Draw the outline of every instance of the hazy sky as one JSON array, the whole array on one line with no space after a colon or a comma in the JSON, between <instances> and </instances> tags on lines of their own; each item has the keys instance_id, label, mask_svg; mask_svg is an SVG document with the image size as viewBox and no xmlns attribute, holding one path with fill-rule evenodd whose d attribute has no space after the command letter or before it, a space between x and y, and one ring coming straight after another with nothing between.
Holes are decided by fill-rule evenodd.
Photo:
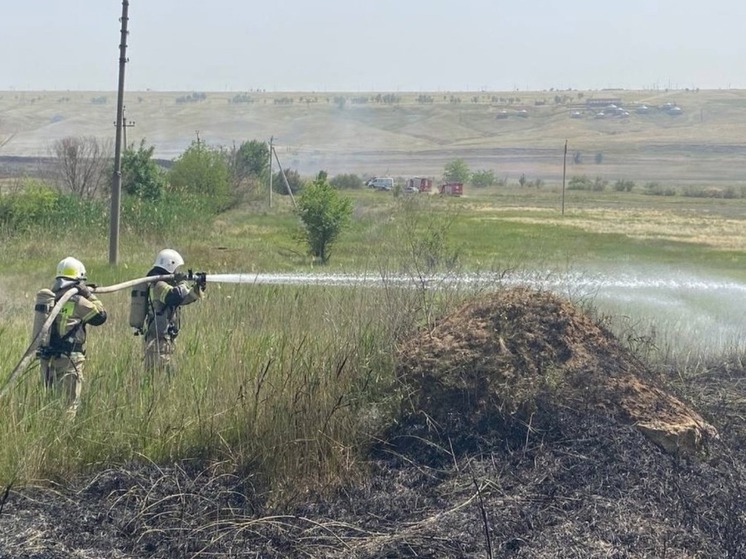
<instances>
[{"instance_id":1,"label":"hazy sky","mask_svg":"<svg viewBox=\"0 0 746 559\"><path fill-rule=\"evenodd\" d=\"M239 91L258 89L285 91L374 91L586 89L609 88L746 88L746 2L742 0L627 0L619 3L602 0L334 0L130 0L128 62L125 83L126 90ZM0 89L117 90L121 0L4 0L0 15Z\"/></svg>"}]
</instances>

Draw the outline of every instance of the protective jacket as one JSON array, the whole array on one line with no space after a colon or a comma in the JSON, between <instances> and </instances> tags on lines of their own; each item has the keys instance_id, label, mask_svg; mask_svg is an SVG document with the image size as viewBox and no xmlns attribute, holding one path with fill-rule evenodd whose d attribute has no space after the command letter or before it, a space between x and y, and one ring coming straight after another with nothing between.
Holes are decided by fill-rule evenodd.
<instances>
[{"instance_id":1,"label":"protective jacket","mask_svg":"<svg viewBox=\"0 0 746 559\"><path fill-rule=\"evenodd\" d=\"M95 326L103 325L108 317L101 301L93 293L88 299L79 294L75 294L65 302L55 319L50 330L49 346L47 352L51 355L68 355L72 353L85 353L86 334L86 328L88 324ZM66 291L76 286L77 282L63 278L57 278L51 290L55 295L55 300L58 301Z\"/></svg>"},{"instance_id":2,"label":"protective jacket","mask_svg":"<svg viewBox=\"0 0 746 559\"><path fill-rule=\"evenodd\" d=\"M196 284L190 288L185 281L179 282L161 280L150 284L148 290L148 309L145 324L145 339L164 338L173 340L179 332L180 326L179 307L193 303L200 299L203 294ZM162 269L155 267L148 272L147 276L164 275L169 273Z\"/></svg>"}]
</instances>

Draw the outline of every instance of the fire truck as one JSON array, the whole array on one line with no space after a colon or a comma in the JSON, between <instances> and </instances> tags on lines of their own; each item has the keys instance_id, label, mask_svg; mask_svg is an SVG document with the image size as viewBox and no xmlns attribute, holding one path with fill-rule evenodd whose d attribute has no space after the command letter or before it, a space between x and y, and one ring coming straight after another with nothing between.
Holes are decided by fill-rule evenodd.
<instances>
[{"instance_id":1,"label":"fire truck","mask_svg":"<svg viewBox=\"0 0 746 559\"><path fill-rule=\"evenodd\" d=\"M460 196L463 194L463 183L457 182L446 182L440 185L439 192L441 195Z\"/></svg>"},{"instance_id":2,"label":"fire truck","mask_svg":"<svg viewBox=\"0 0 746 559\"><path fill-rule=\"evenodd\" d=\"M432 180L428 178L420 177L414 177L407 180L405 187L405 192L424 192L429 193L432 189Z\"/></svg>"}]
</instances>

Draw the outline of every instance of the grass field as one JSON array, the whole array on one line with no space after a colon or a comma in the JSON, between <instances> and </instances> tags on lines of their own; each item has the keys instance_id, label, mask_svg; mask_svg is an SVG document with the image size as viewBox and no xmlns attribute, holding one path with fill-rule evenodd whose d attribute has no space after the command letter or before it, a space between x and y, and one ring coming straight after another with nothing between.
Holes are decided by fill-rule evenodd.
<instances>
[{"instance_id":1,"label":"grass field","mask_svg":"<svg viewBox=\"0 0 746 559\"><path fill-rule=\"evenodd\" d=\"M111 318L108 324L92 331L84 412L63 435L49 428L60 409L42 396L33 370L1 402L6 445L0 469L2 479L47 477L143 455L157 461L197 453L209 456L229 454L237 461L257 461L275 487L300 479L321 484L353 468L360 438L372 436L395 404L392 351L398 342L472 294L458 289L448 291L402 290L392 283L380 289L282 286L212 286L204 303L188 309L179 342L181 372L172 384L141 377L139 341L127 329L127 293L104 296ZM742 200L678 199L629 193L570 193L564 217L558 206L560 192L550 187L537 192L513 189L488 189L463 198L431 196L396 197L368 190L352 193L356 216L353 227L339 240L327 270L418 275L452 266L461 271L528 269L554 271L569 267L582 271L649 266L672 270L698 271L742 281L744 277ZM188 265L211 272L308 271L313 265L291 237L296 224L285 198L269 210L233 211L178 237L141 239L126 235L123 239L121 266L107 266L107 236L36 235L7 238L1 250L0 302L4 317L0 358L5 376L27 345L34 291L50 283L56 261L71 252L86 262L91 280L105 285L139 276L147 270L156 251L164 246L175 246L186 256ZM356 418L370 418L362 433ZM618 311L629 316L642 309L629 308Z\"/></svg>"},{"instance_id":2,"label":"grass field","mask_svg":"<svg viewBox=\"0 0 746 559\"><path fill-rule=\"evenodd\" d=\"M354 222L334 247L328 267L315 266L292 236L298 226L288 199L277 196L271 209L263 200L163 235L135 235L125 223L118 267L107 265L107 231L42 231L4 238L0 251L0 362L4 379L27 345L34 293L51 282L55 263L70 253L84 261L93 282L107 285L143 275L159 249L169 245L183 253L189 267L210 272L342 271L417 276L447 269L457 272L527 270L549 275L570 269L587 274L649 268L674 276L698 273L742 284L746 279L744 198L682 197L685 187L742 189L740 149L746 144L746 134L737 123L746 107L746 91L692 92L586 92L583 98L621 96L628 104L678 102L685 114L630 115L629 119L569 119L570 104L554 105L554 92L520 94L521 102L505 103L489 94L461 95L461 103L450 102L451 93L434 95L433 103L418 103L415 94L402 94L398 104L353 103L351 94L295 95L249 93L254 103L229 103L235 94L210 92L204 102L176 103L182 93L128 93L128 117L137 122L129 137L147 137L162 157L174 157L199 133L208 142L226 145L246 139L276 137L285 166L313 173L322 168L331 172L436 176L454 158L463 157L473 169L493 169L508 185L466 191L465 197L396 196L367 189L346 193L353 198ZM393 415L398 399L392 359L398 343L474 293L463 290L406 290L385 282L382 288L311 286L209 286L207 300L187 310L179 345L180 373L172 382L142 377L139 341L127 329L127 293L105 296L111 320L92 332L83 410L74 424L61 424L59 406L40 392L35 370L26 374L0 403L5 452L0 457L0 482L58 477L142 457L159 462L197 455L250 464L280 499L292 487L322 485L357 474L361 452ZM90 101L101 93L1 92L0 134L12 135L2 155L38 155L55 138L79 134L110 135L114 97L99 105ZM562 148L566 139L585 162L571 165L567 174L637 181L633 192L562 190ZM634 321L642 309L635 300L616 312L646 336L652 324ZM646 195L643 184L657 180L679 190L676 196ZM529 117L495 118L502 108L526 107ZM517 177L543 180L541 188L519 188ZM687 329L687 324L667 324L663 315L657 328ZM293 104L273 102L291 96ZM344 107L334 100L346 96Z\"/></svg>"}]
</instances>

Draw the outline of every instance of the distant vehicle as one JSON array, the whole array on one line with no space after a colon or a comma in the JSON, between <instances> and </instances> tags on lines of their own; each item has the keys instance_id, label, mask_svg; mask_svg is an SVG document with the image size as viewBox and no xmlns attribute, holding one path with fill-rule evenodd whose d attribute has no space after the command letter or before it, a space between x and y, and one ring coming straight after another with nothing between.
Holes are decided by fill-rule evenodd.
<instances>
[{"instance_id":1,"label":"distant vehicle","mask_svg":"<svg viewBox=\"0 0 746 559\"><path fill-rule=\"evenodd\" d=\"M432 180L428 178L420 177L414 177L407 180L404 191L409 193L424 192L430 192L432 189Z\"/></svg>"},{"instance_id":2,"label":"distant vehicle","mask_svg":"<svg viewBox=\"0 0 746 559\"><path fill-rule=\"evenodd\" d=\"M374 188L380 190L389 190L393 189L394 185L394 179L390 177L374 177L366 183L370 188Z\"/></svg>"},{"instance_id":3,"label":"distant vehicle","mask_svg":"<svg viewBox=\"0 0 746 559\"><path fill-rule=\"evenodd\" d=\"M459 196L463 195L463 183L457 182L446 182L441 185L438 192L442 195Z\"/></svg>"}]
</instances>

